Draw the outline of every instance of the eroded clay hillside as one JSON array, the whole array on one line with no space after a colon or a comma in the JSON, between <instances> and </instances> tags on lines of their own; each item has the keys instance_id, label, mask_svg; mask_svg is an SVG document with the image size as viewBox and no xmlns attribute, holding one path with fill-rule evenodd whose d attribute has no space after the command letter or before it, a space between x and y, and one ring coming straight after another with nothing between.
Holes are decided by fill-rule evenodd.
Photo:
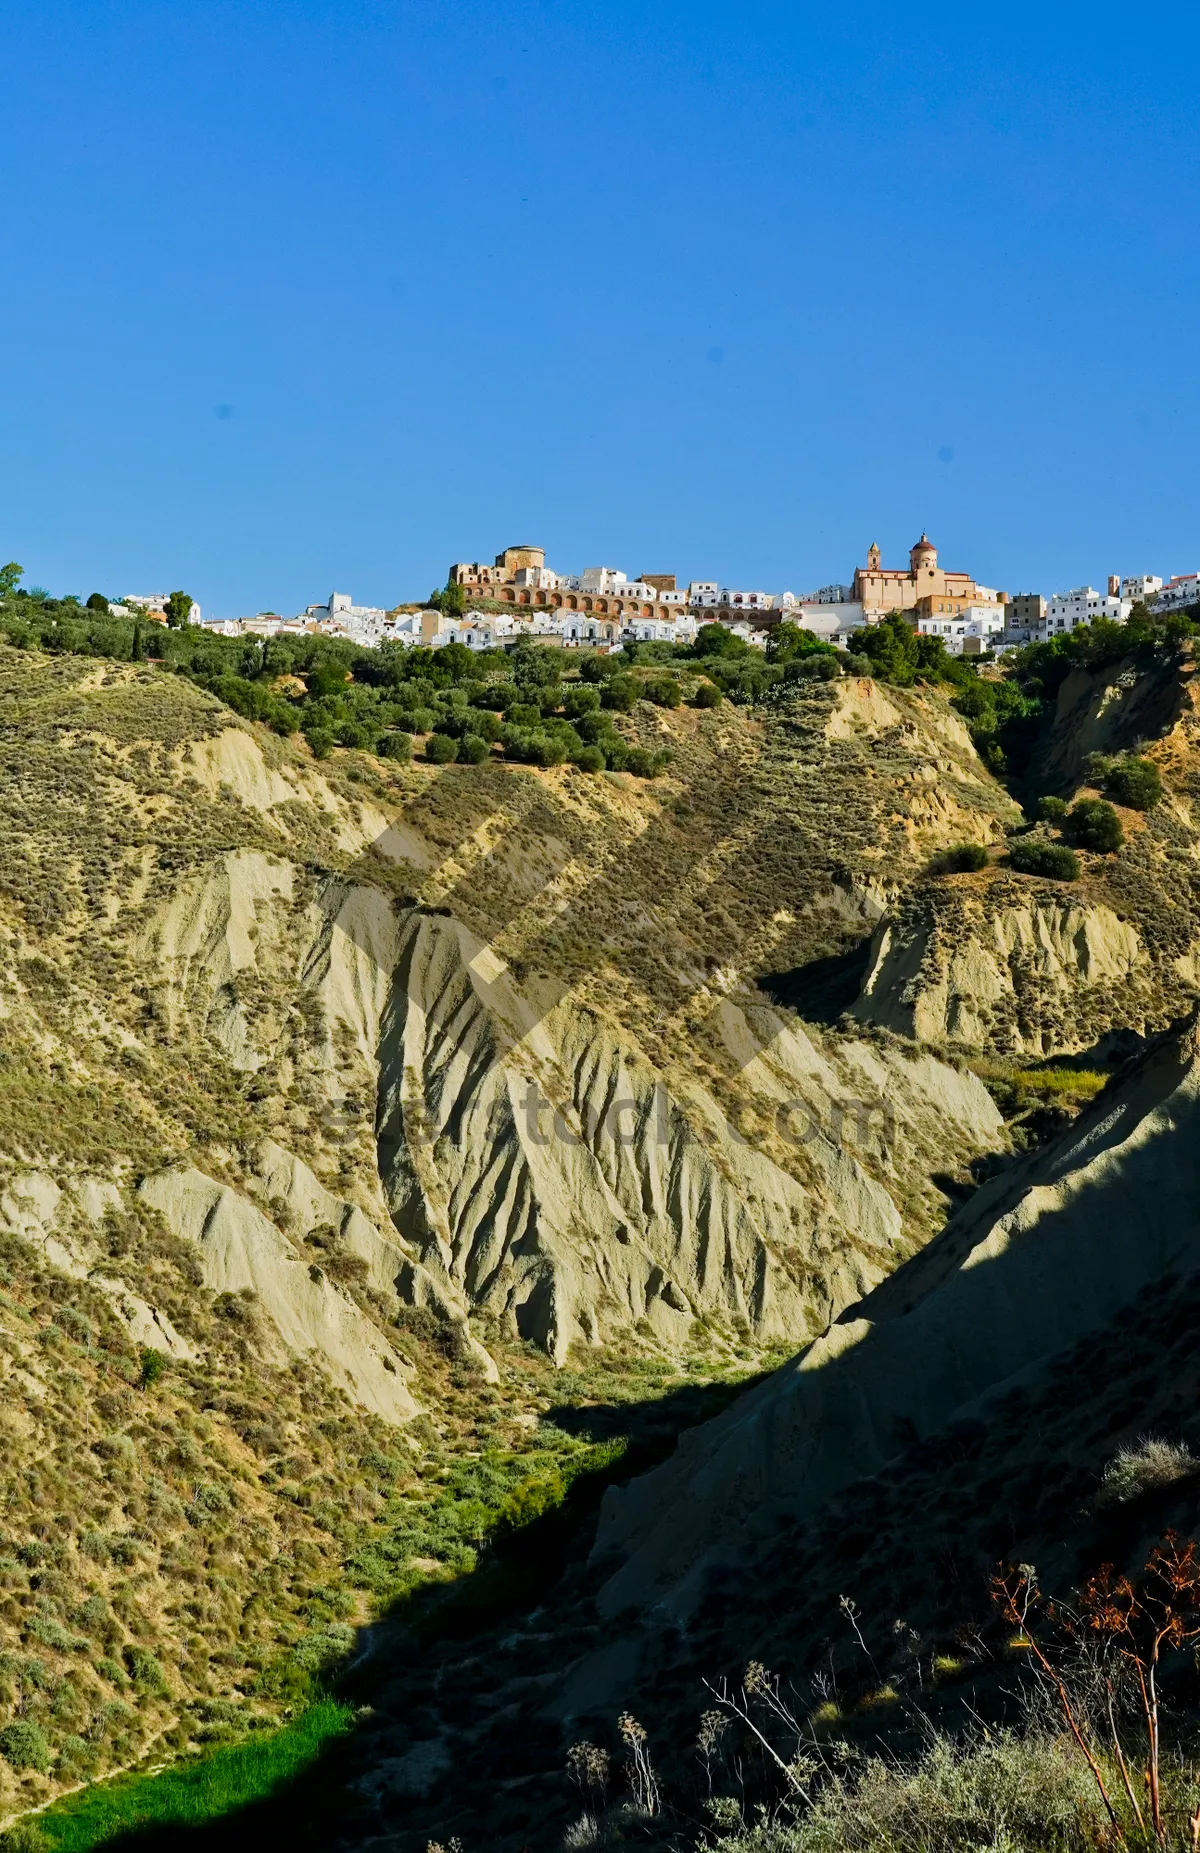
<instances>
[{"instance_id":1,"label":"eroded clay hillside","mask_svg":"<svg viewBox=\"0 0 1200 1853\"><path fill-rule=\"evenodd\" d=\"M723 1726L714 1702L758 1665L829 1757L909 1750L931 1726L1001 1721L1021 1677L989 1592L1002 1563L1034 1564L1046 1590L1072 1589L1102 1564L1136 1565L1165 1530L1195 1535L1200 1454L1194 1333L1200 1298L1199 1054L1195 1023L1159 1041L1053 1141L984 1186L931 1243L830 1326L822 1338L703 1425L690 1429L661 1468L606 1492L589 1565L521 1626L438 1648L428 1664L394 1671L356 1756L355 1775L405 1849L441 1833L520 1846L531 1812L546 1825L540 1844L559 1845L579 1807L563 1772L567 1746L582 1742L619 1757L621 1714L638 1719L665 1794L684 1821L701 1815L714 1769L731 1792L771 1797L779 1771L767 1761L748 1779L754 1744Z\"/></svg>"},{"instance_id":2,"label":"eroded clay hillside","mask_svg":"<svg viewBox=\"0 0 1200 1853\"><path fill-rule=\"evenodd\" d=\"M1016 875L998 862L979 872L914 883L875 929L854 1016L930 1046L1036 1058L1092 1051L1102 1060L1139 1038L1158 1034L1190 1009L1200 976L1200 729L1192 659L1172 657L1150 665L1128 662L1096 673L1077 668L1065 681L1029 774L1030 791L1071 800L1104 795L1086 779L1089 756L1139 752L1158 766L1166 794L1148 813L1117 805L1126 839L1119 856L1083 853L1081 879L1067 884Z\"/></svg>"},{"instance_id":3,"label":"eroded clay hillside","mask_svg":"<svg viewBox=\"0 0 1200 1853\"><path fill-rule=\"evenodd\" d=\"M941 699L852 681L819 686L775 714L637 708L625 726L674 747L670 775L654 782L517 766L400 766L341 752L323 765L153 669L5 651L0 658L0 798L6 851L0 891L0 1197L7 1504L0 1558L3 1691L45 1746L20 1774L4 1765L6 1807L162 1746L212 1739L287 1693L291 1677L345 1651L387 1575L439 1572L437 1540L410 1560L408 1520L459 1458L527 1437L552 1401L555 1367L610 1350L705 1372L796 1349L924 1243L945 1215L944 1177L1005 1149L1005 1129L990 1096L970 1072L889 1037L807 1026L755 984L760 975L810 966L861 940L938 849L964 839L999 841L1016 812Z\"/></svg>"},{"instance_id":4,"label":"eroded clay hillside","mask_svg":"<svg viewBox=\"0 0 1200 1853\"><path fill-rule=\"evenodd\" d=\"M336 1289L313 1279L288 1296L262 1273L272 1212L285 1249L305 1227L329 1227L365 1273L460 1326L474 1312L562 1357L573 1340L599 1341L606 1317L644 1322L664 1342L707 1314L782 1340L819 1328L936 1214L927 1172L995 1145L1000 1126L972 1077L896 1048L808 1033L754 986L764 966L805 963L864 929L946 838L998 833L1011 808L974 762L964 733L934 697L885 698L872 684L846 684L769 723L688 714L650 722L676 734L676 771L659 786L510 767L325 772L155 674L12 659L9 1031L31 1084L15 1092L6 1135L13 1153L49 1155L48 1186L102 1151L129 1175L102 1175L130 1214L140 1202L186 1242L215 1225L202 1178L219 1189L220 1263L207 1264L213 1291L256 1292L269 1319L286 1296L298 1325L282 1351L323 1350L343 1385L385 1418L408 1412L402 1372L383 1382L370 1335L340 1310L318 1343L316 1301ZM41 1183L16 1180L35 1221ZM33 1083L40 1064L60 1106Z\"/></svg>"}]
</instances>

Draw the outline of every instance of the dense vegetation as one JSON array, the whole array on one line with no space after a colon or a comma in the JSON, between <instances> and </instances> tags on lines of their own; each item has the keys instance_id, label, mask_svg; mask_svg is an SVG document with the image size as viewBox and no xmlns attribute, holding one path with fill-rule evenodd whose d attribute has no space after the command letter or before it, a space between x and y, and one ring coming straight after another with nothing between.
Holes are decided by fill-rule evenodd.
<instances>
[{"instance_id":1,"label":"dense vegetation","mask_svg":"<svg viewBox=\"0 0 1200 1853\"><path fill-rule=\"evenodd\" d=\"M340 745L406 761L422 738L424 756L434 763L479 763L498 748L507 759L544 766L572 763L583 771L624 770L654 778L668 762L666 752L648 750L623 736L617 717L631 712L639 699L670 709L684 699L679 678L668 672L630 675L631 660L582 658L583 676L565 679L562 651L519 644L514 650L474 653L455 643L435 651L386 643L376 650L318 636L227 639L189 625L174 627L86 608L75 601L12 592L0 605L0 636L14 644L47 652L153 662L207 690L243 717L269 726L282 736L301 732L319 759ZM694 673L686 678L700 707L721 698L714 682L699 685Z\"/></svg>"},{"instance_id":2,"label":"dense vegetation","mask_svg":"<svg viewBox=\"0 0 1200 1853\"><path fill-rule=\"evenodd\" d=\"M164 1825L178 1831L219 1818L275 1792L298 1776L329 1744L353 1727L353 1708L332 1699L321 1699L307 1708L294 1722L272 1731L261 1731L205 1756L180 1762L148 1775L133 1773L87 1787L61 1800L48 1813L16 1825L2 1839L10 1853L82 1853L128 1832Z\"/></svg>"},{"instance_id":3,"label":"dense vegetation","mask_svg":"<svg viewBox=\"0 0 1200 1853\"><path fill-rule=\"evenodd\" d=\"M455 643L435 651L389 644L371 650L319 635L226 639L186 624L186 594L173 594L166 627L141 616L114 616L100 593L86 602L19 588L19 567L0 569L0 636L28 648L156 663L201 685L243 716L286 734L302 732L318 757L341 745L405 760L422 738L424 756L436 763L478 763L498 748L508 758L540 765L571 763L586 771L623 770L654 777L666 760L626 741L615 719L642 698L663 707L770 701L846 671L908 688L919 682L948 685L989 770L1021 781L1048 706L1073 668L1101 669L1129 657L1148 662L1197 633L1200 615L1191 611L1158 616L1139 603L1123 626L1104 619L1014 653L1006 675L979 674L976 661L949 655L941 639L918 634L901 612L857 633L847 654L786 619L775 628L764 652L716 621L702 625L693 646L628 643L619 655L566 657L558 648L519 643L509 650L475 652ZM1106 791L1124 805L1148 809L1160 793L1153 768L1140 759L1112 772ZM454 613L457 586L432 602Z\"/></svg>"}]
</instances>

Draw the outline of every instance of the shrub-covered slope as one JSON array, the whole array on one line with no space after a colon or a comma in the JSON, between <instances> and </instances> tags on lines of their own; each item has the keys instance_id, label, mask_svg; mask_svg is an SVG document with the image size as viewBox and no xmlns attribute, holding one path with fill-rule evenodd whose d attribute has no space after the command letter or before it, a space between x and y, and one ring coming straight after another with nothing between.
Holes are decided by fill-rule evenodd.
<instances>
[{"instance_id":1,"label":"shrub-covered slope","mask_svg":"<svg viewBox=\"0 0 1200 1853\"><path fill-rule=\"evenodd\" d=\"M930 1044L1040 1057L1095 1049L1160 1032L1192 1007L1200 973L1200 728L1191 658L1119 662L1097 670L1075 669L1063 682L1030 771L1031 792L1084 802L1114 800L1124 840L1115 854L1076 848L1082 875L1071 883L1015 873L996 860L977 873L948 875L912 885L875 931L854 1016ZM1113 771L1132 764L1157 770L1163 795L1143 810L1123 801L1124 782ZM1037 840L1070 831L1070 819L1037 826Z\"/></svg>"}]
</instances>

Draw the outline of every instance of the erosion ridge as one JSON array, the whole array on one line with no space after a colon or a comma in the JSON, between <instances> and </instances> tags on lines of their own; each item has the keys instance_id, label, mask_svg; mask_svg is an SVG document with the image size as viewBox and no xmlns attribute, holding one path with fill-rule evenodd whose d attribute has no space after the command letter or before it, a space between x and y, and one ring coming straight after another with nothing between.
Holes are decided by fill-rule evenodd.
<instances>
[{"instance_id":1,"label":"erosion ridge","mask_svg":"<svg viewBox=\"0 0 1200 1853\"><path fill-rule=\"evenodd\" d=\"M488 1447L527 1448L553 1398L545 1375L594 1354L673 1378L744 1370L809 1338L925 1242L945 1218L945 1180L1005 1151L1002 1117L972 1073L886 1035L806 1026L756 988L759 972L830 956L864 935L930 856L963 833L997 841L1014 811L941 698L858 683L817 687L771 714L638 708L627 726L674 749L671 774L653 783L510 765L434 768L339 754L323 765L151 667L0 649L0 800L8 852L0 888L0 1308L10 1495L0 1548L0 1704L26 1693L42 1746L25 1769L0 1764L0 1806L10 1811L134 1757L152 1738L169 1751L221 1740L343 1651L387 1578L450 1572L355 1567L390 1549L408 1489L421 1510L452 1462Z\"/></svg>"}]
</instances>

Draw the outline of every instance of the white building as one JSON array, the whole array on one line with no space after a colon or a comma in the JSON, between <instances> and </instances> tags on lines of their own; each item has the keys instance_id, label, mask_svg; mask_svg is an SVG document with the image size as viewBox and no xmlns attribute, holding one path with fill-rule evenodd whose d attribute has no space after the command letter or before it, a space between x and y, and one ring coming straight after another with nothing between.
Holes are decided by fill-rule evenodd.
<instances>
[{"instance_id":1,"label":"white building","mask_svg":"<svg viewBox=\"0 0 1200 1853\"><path fill-rule=\"evenodd\" d=\"M165 616L169 594L163 593L144 595L122 595L120 606L113 606L109 609L121 615L130 615L128 607L141 607L143 610ZM193 600L190 607L189 623L197 624L202 621L201 606Z\"/></svg>"},{"instance_id":2,"label":"white building","mask_svg":"<svg viewBox=\"0 0 1200 1853\"><path fill-rule=\"evenodd\" d=\"M691 582L688 595L689 601L694 607L727 610L791 610L796 604L795 595L790 592L777 593L718 586L716 582Z\"/></svg>"},{"instance_id":3,"label":"white building","mask_svg":"<svg viewBox=\"0 0 1200 1853\"><path fill-rule=\"evenodd\" d=\"M1030 624L1030 641L1041 642L1056 635L1068 634L1077 627L1103 619L1120 623L1127 620L1133 601L1110 594L1101 594L1088 585L1071 591L1054 594L1046 603L1045 615Z\"/></svg>"},{"instance_id":4,"label":"white building","mask_svg":"<svg viewBox=\"0 0 1200 1853\"><path fill-rule=\"evenodd\" d=\"M327 617L339 619L352 627L357 623L361 624L371 621L383 619L387 614L382 608L360 607L354 604L351 594L332 592L325 604L310 605L306 609L305 616L318 622Z\"/></svg>"},{"instance_id":5,"label":"white building","mask_svg":"<svg viewBox=\"0 0 1200 1853\"><path fill-rule=\"evenodd\" d=\"M919 634L940 639L949 655L974 655L993 648L1004 632L1005 619L1003 606L985 602L969 604L953 614L918 618L917 629Z\"/></svg>"},{"instance_id":6,"label":"white building","mask_svg":"<svg viewBox=\"0 0 1200 1853\"><path fill-rule=\"evenodd\" d=\"M1154 574L1123 578L1120 585L1120 595L1132 602L1142 601L1146 602L1161 592L1164 583L1162 579Z\"/></svg>"},{"instance_id":7,"label":"white building","mask_svg":"<svg viewBox=\"0 0 1200 1853\"><path fill-rule=\"evenodd\" d=\"M549 614L539 614L539 620L551 626L566 646L591 645L613 647L618 641L618 620L601 614L563 609Z\"/></svg>"},{"instance_id":8,"label":"white building","mask_svg":"<svg viewBox=\"0 0 1200 1853\"><path fill-rule=\"evenodd\" d=\"M428 645L441 628L443 614L430 608L410 612L396 613L389 617L383 629L381 641L391 641L408 646Z\"/></svg>"},{"instance_id":9,"label":"white building","mask_svg":"<svg viewBox=\"0 0 1200 1853\"><path fill-rule=\"evenodd\" d=\"M866 622L861 603L857 601L806 601L796 604L789 614L789 621L840 648L845 648L853 632L865 626Z\"/></svg>"},{"instance_id":10,"label":"white building","mask_svg":"<svg viewBox=\"0 0 1200 1853\"><path fill-rule=\"evenodd\" d=\"M717 620L723 628L731 632L756 648L765 649L775 626L762 621L761 615L757 622L750 616L723 612Z\"/></svg>"},{"instance_id":11,"label":"white building","mask_svg":"<svg viewBox=\"0 0 1200 1853\"><path fill-rule=\"evenodd\" d=\"M717 602L719 607L734 610L755 610L764 611L774 608L772 595L761 591L721 587Z\"/></svg>"},{"instance_id":12,"label":"white building","mask_svg":"<svg viewBox=\"0 0 1200 1853\"><path fill-rule=\"evenodd\" d=\"M446 621L430 640L431 647L436 648L452 642L461 644L473 651L479 652L502 647L520 627L514 617L506 613L490 614L470 612L460 619Z\"/></svg>"},{"instance_id":13,"label":"white building","mask_svg":"<svg viewBox=\"0 0 1200 1853\"><path fill-rule=\"evenodd\" d=\"M513 582L518 588L526 588L542 590L557 590L563 582L562 577L551 569L544 566L518 568L514 575Z\"/></svg>"},{"instance_id":14,"label":"white building","mask_svg":"<svg viewBox=\"0 0 1200 1853\"><path fill-rule=\"evenodd\" d=\"M674 615L628 618L621 625L622 640L641 642L663 642L685 644L693 642L698 630L697 620L690 613Z\"/></svg>"},{"instance_id":15,"label":"white building","mask_svg":"<svg viewBox=\"0 0 1200 1853\"><path fill-rule=\"evenodd\" d=\"M1180 608L1200 602L1200 574L1189 574L1173 577L1165 583L1155 599L1155 612Z\"/></svg>"},{"instance_id":16,"label":"white building","mask_svg":"<svg viewBox=\"0 0 1200 1853\"><path fill-rule=\"evenodd\" d=\"M578 590L603 595L626 595L629 583L625 573L611 567L587 567L578 577Z\"/></svg>"}]
</instances>

